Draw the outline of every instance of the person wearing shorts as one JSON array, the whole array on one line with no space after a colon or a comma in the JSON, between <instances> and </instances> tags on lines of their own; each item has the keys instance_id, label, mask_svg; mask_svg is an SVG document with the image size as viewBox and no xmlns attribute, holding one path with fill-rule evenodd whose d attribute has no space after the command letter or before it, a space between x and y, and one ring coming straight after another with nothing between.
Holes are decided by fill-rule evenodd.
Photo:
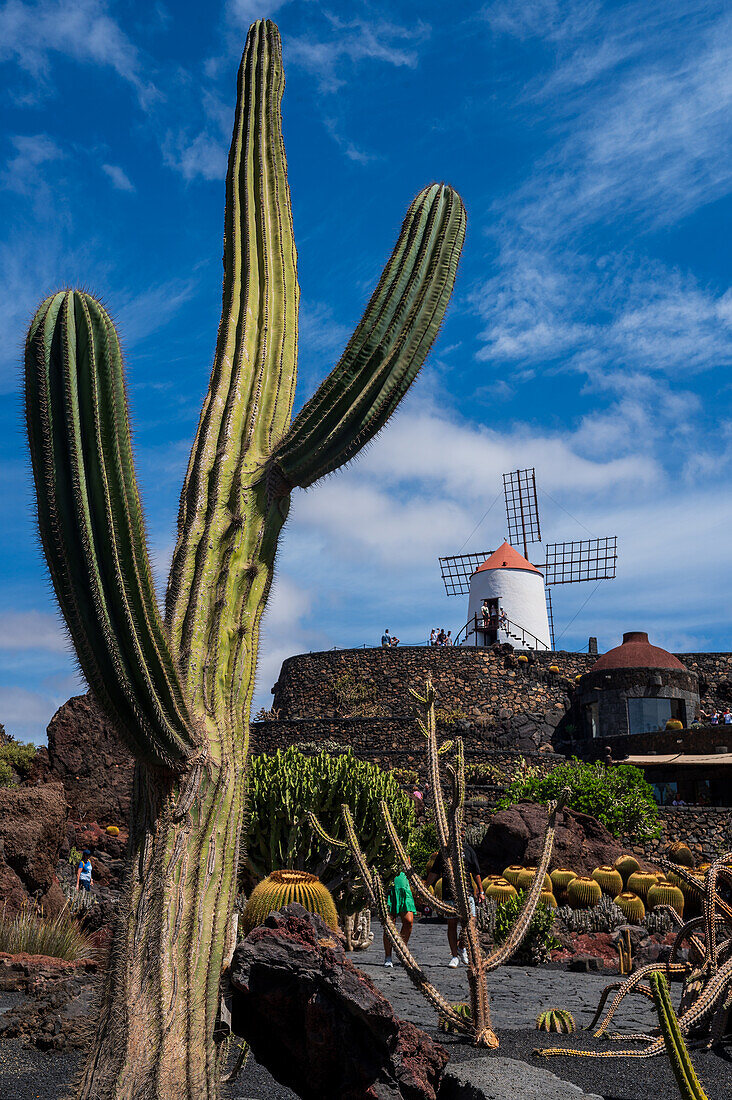
<instances>
[{"instance_id":1,"label":"person wearing shorts","mask_svg":"<svg viewBox=\"0 0 732 1100\"><path fill-rule=\"evenodd\" d=\"M401 919L401 937L406 945L409 940L413 926L413 921L416 909L408 878L404 872L400 872L394 880L387 896L387 906L389 913L395 920L398 915ZM383 940L385 957L383 966L389 968L393 968L392 953L392 943L386 931L384 931Z\"/></svg>"},{"instance_id":2,"label":"person wearing shorts","mask_svg":"<svg viewBox=\"0 0 732 1100\"><path fill-rule=\"evenodd\" d=\"M463 840L463 854L466 873L474 887L474 894L467 897L471 918L476 919L476 899L482 903L485 898L477 855L472 847ZM459 955L458 934L458 918L449 918L447 922L447 934L448 942L451 952L451 958L448 964L449 968L456 968L462 963L467 966L468 962L467 948L463 947ZM455 901L449 888L447 878L443 876L443 864L439 853L426 880L426 886L433 885L438 879L443 878L442 899L454 905Z\"/></svg>"}]
</instances>

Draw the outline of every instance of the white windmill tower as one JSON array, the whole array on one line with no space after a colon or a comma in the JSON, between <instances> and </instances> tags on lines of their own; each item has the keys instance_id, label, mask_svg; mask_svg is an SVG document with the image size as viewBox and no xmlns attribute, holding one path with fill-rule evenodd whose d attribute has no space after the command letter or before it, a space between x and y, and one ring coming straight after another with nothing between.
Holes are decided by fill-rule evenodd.
<instances>
[{"instance_id":1,"label":"white windmill tower","mask_svg":"<svg viewBox=\"0 0 732 1100\"><path fill-rule=\"evenodd\" d=\"M616 573L617 541L616 536L547 544L543 563L531 563L528 546L541 542L541 534L534 467L503 474L508 532L508 539L495 551L439 558L447 595L468 595L468 621L455 640L456 644L478 646L489 645L498 640L508 640L520 648L546 650L555 648L551 592L551 586L593 580L613 579ZM512 544L522 545L523 556Z\"/></svg>"}]
</instances>

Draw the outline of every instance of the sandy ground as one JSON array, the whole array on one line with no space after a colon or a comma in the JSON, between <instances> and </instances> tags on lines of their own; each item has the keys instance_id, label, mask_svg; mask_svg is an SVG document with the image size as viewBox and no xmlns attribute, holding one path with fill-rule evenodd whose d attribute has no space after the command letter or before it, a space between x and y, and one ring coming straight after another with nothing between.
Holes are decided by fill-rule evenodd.
<instances>
[{"instance_id":1,"label":"sandy ground","mask_svg":"<svg viewBox=\"0 0 732 1100\"><path fill-rule=\"evenodd\" d=\"M667 1058L568 1058L536 1059L532 1052L539 1046L569 1045L606 1052L614 1045L594 1040L581 1032L571 1038L540 1035L533 1029L535 1015L543 1008L559 1007L571 1010L580 1029L589 1022L607 979L598 975L570 974L565 971L508 966L489 976L493 1020L501 1041L500 1055L534 1061L557 1075L609 1100L676 1100L678 1093ZM80 1056L25 1048L19 1040L0 1042L0 1100L63 1100L81 1062ZM376 940L370 951L355 954L354 961L375 981L394 1006L398 1014L437 1035L435 1014L410 984L402 969L385 970L378 926ZM430 979L451 1000L467 999L466 971L449 969L444 925L416 924L411 946ZM222 1100L289 1100L296 1094L275 1082L271 1075L251 1058L237 1082L222 1087ZM709 1100L729 1100L732 1095L732 1046L713 1052L693 1052L694 1061ZM649 1001L637 997L617 1017L618 1030L641 1032L652 1026L655 1016ZM439 1036L449 1047L452 1060L460 1061L483 1055L451 1037ZM0 1012L17 1002L18 995L0 997Z\"/></svg>"}]
</instances>

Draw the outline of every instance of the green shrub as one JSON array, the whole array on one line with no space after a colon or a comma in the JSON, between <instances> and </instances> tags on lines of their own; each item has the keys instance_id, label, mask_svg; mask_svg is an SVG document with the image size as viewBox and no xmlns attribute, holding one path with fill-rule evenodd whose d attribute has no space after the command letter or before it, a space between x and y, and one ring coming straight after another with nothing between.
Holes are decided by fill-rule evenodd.
<instances>
[{"instance_id":1,"label":"green shrub","mask_svg":"<svg viewBox=\"0 0 732 1100\"><path fill-rule=\"evenodd\" d=\"M535 911L526 934L513 958L514 963L535 965L541 962L549 961L552 948L561 946L552 931L556 914L552 907L540 902ZM496 944L502 944L516 923L526 895L526 890L519 890L517 896L497 903L493 937Z\"/></svg>"},{"instance_id":2,"label":"green shrub","mask_svg":"<svg viewBox=\"0 0 732 1100\"><path fill-rule=\"evenodd\" d=\"M407 768L395 767L390 769L391 773L397 781L403 787L407 787L413 790L418 787L419 779L417 770Z\"/></svg>"},{"instance_id":3,"label":"green shrub","mask_svg":"<svg viewBox=\"0 0 732 1100\"><path fill-rule=\"evenodd\" d=\"M426 867L428 859L438 848L438 840L435 826L433 821L427 820L422 822L413 830L407 847L407 851L412 865L419 876L424 878L426 874Z\"/></svg>"},{"instance_id":4,"label":"green shrub","mask_svg":"<svg viewBox=\"0 0 732 1100\"><path fill-rule=\"evenodd\" d=\"M25 953L42 955L72 961L95 958L95 950L88 937L65 909L54 919L46 918L26 906L16 917L9 917L4 907L0 913L0 951L15 954Z\"/></svg>"},{"instance_id":5,"label":"green shrub","mask_svg":"<svg viewBox=\"0 0 732 1100\"><path fill-rule=\"evenodd\" d=\"M36 746L31 743L23 744L6 735L0 746L0 787L11 787L28 778L36 755Z\"/></svg>"},{"instance_id":6,"label":"green shrub","mask_svg":"<svg viewBox=\"0 0 732 1100\"><path fill-rule=\"evenodd\" d=\"M348 850L331 848L312 831L307 819L307 811L313 811L328 834L344 841L344 827L340 812L341 803L348 803L355 820L369 866L377 870L387 885L398 871L395 854L387 835L379 804L382 799L388 804L397 831L406 845L416 824L415 804L390 772L355 757L352 750L333 756L324 752L307 756L294 747L251 757L248 774L248 822L244 839L245 865L259 879L276 870L289 869L304 870L316 875L331 892L341 916L363 908L364 893Z\"/></svg>"},{"instance_id":7,"label":"green shrub","mask_svg":"<svg viewBox=\"0 0 732 1100\"><path fill-rule=\"evenodd\" d=\"M521 801L546 802L557 797L563 788L569 788L568 807L597 818L614 836L629 833L642 840L660 836L658 807L651 787L640 768L627 765L590 764L573 758L566 763L558 766L546 775L527 775L512 782L497 806L502 809Z\"/></svg>"}]
</instances>

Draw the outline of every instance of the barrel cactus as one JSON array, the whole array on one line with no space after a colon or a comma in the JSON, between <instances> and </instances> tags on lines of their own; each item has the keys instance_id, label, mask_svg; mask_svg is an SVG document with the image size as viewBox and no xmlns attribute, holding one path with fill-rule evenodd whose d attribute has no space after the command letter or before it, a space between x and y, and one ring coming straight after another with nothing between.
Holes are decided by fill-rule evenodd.
<instances>
[{"instance_id":1,"label":"barrel cactus","mask_svg":"<svg viewBox=\"0 0 732 1100\"><path fill-rule=\"evenodd\" d=\"M600 885L593 878L586 876L578 876L569 883L567 890L567 898L571 908L591 908L599 904L602 897L602 891Z\"/></svg>"},{"instance_id":2,"label":"barrel cactus","mask_svg":"<svg viewBox=\"0 0 732 1100\"><path fill-rule=\"evenodd\" d=\"M665 724L665 729L671 731L678 731L684 728L683 724L680 720L676 719L668 719Z\"/></svg>"},{"instance_id":3,"label":"barrel cactus","mask_svg":"<svg viewBox=\"0 0 732 1100\"><path fill-rule=\"evenodd\" d=\"M636 873L640 871L640 865L637 859L633 856L629 854L623 854L614 861L614 866L620 873L622 877L624 886L627 882L631 874Z\"/></svg>"},{"instance_id":4,"label":"barrel cactus","mask_svg":"<svg viewBox=\"0 0 732 1100\"><path fill-rule=\"evenodd\" d=\"M625 891L615 897L614 902L621 910L629 922L633 924L639 924L645 919L645 907L641 898L633 892Z\"/></svg>"},{"instance_id":5,"label":"barrel cactus","mask_svg":"<svg viewBox=\"0 0 732 1100\"><path fill-rule=\"evenodd\" d=\"M269 596L277 548L293 490L308 487L352 460L387 422L419 371L441 324L453 287L465 230L464 206L451 187L434 183L419 193L408 210L398 241L360 323L333 371L291 423L296 377L299 287L280 110L284 81L279 31L263 19L250 28L238 78L238 95L226 183L223 305L210 381L183 486L164 616L157 605L132 454L121 350L113 323L104 306L84 291L62 290L44 300L31 322L25 350L25 407L41 541L52 582L85 678L99 703L137 758L131 819L129 871L96 1035L79 1088L79 1100L166 1099L173 1080L182 1100L213 1100L219 1093L221 1046L214 1041L222 974L233 946L232 924L251 705L262 615Z\"/></svg>"},{"instance_id":6,"label":"barrel cactus","mask_svg":"<svg viewBox=\"0 0 732 1100\"><path fill-rule=\"evenodd\" d=\"M503 881L497 880L490 882L485 889L485 893L487 898L500 902L509 898L518 896L516 888L510 883L504 879Z\"/></svg>"},{"instance_id":7,"label":"barrel cactus","mask_svg":"<svg viewBox=\"0 0 732 1100\"><path fill-rule=\"evenodd\" d=\"M537 870L536 867L524 868L518 876L516 884L517 889L530 889L536 875ZM547 890L551 892L552 888L552 882L549 875L545 873L542 889Z\"/></svg>"},{"instance_id":8,"label":"barrel cactus","mask_svg":"<svg viewBox=\"0 0 732 1100\"><path fill-rule=\"evenodd\" d=\"M299 903L308 911L321 917L326 924L334 930L338 930L338 919L335 905L331 894L315 875L303 871L287 869L273 872L255 887L248 901L242 917L243 931L248 932L264 922L271 912L277 911L294 902Z\"/></svg>"},{"instance_id":9,"label":"barrel cactus","mask_svg":"<svg viewBox=\"0 0 732 1100\"><path fill-rule=\"evenodd\" d=\"M120 832L119 827L114 825L108 825L105 830L108 835L112 837L118 837Z\"/></svg>"},{"instance_id":10,"label":"barrel cactus","mask_svg":"<svg viewBox=\"0 0 732 1100\"><path fill-rule=\"evenodd\" d=\"M542 889L539 900L540 903L551 908L557 908L557 901L551 890Z\"/></svg>"},{"instance_id":11,"label":"barrel cactus","mask_svg":"<svg viewBox=\"0 0 732 1100\"><path fill-rule=\"evenodd\" d=\"M682 841L676 841L671 844L667 852L667 858L672 862L689 869L694 868L695 864L695 860L692 852L688 845Z\"/></svg>"},{"instance_id":12,"label":"barrel cactus","mask_svg":"<svg viewBox=\"0 0 732 1100\"><path fill-rule=\"evenodd\" d=\"M565 1034L570 1034L576 1031L575 1020L570 1012L566 1010L556 1009L550 1009L540 1013L536 1018L536 1029L541 1031Z\"/></svg>"},{"instance_id":13,"label":"barrel cactus","mask_svg":"<svg viewBox=\"0 0 732 1100\"><path fill-rule=\"evenodd\" d=\"M627 890L636 893L645 902L647 901L648 891L659 882L655 873L648 873L639 871L631 874L626 883Z\"/></svg>"},{"instance_id":14,"label":"barrel cactus","mask_svg":"<svg viewBox=\"0 0 732 1100\"><path fill-rule=\"evenodd\" d=\"M576 872L567 868L560 867L553 870L550 875L553 891L559 905L565 904L567 897L567 887L573 878L577 877Z\"/></svg>"},{"instance_id":15,"label":"barrel cactus","mask_svg":"<svg viewBox=\"0 0 732 1100\"><path fill-rule=\"evenodd\" d=\"M685 898L683 893L680 888L669 882L659 883L649 888L647 896L647 902L649 910L652 910L658 906L663 905L667 905L673 907L679 916L683 916Z\"/></svg>"},{"instance_id":16,"label":"barrel cactus","mask_svg":"<svg viewBox=\"0 0 732 1100\"><path fill-rule=\"evenodd\" d=\"M600 886L603 892L614 898L622 890L624 885L622 875L614 866L604 865L594 869L591 876Z\"/></svg>"},{"instance_id":17,"label":"barrel cactus","mask_svg":"<svg viewBox=\"0 0 732 1100\"><path fill-rule=\"evenodd\" d=\"M503 878L516 887L518 882L519 877L525 869L522 865L509 865L503 872Z\"/></svg>"}]
</instances>

